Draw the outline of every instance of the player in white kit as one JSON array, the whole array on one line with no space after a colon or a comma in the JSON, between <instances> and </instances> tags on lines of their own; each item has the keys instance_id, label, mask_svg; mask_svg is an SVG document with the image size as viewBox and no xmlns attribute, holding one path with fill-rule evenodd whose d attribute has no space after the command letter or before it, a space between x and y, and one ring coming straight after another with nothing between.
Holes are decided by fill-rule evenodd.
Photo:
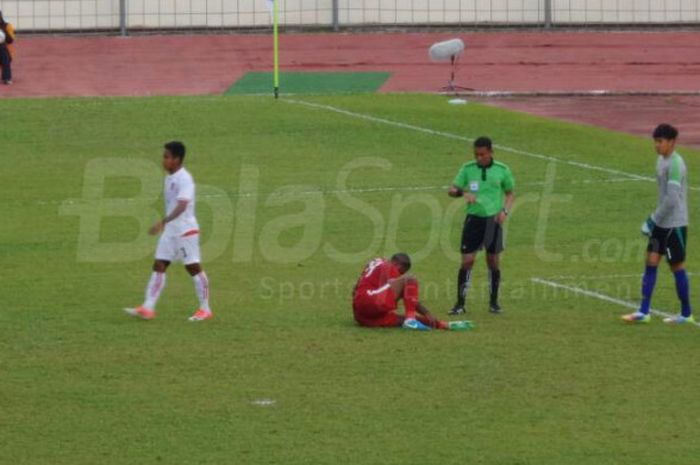
<instances>
[{"instance_id":1,"label":"player in white kit","mask_svg":"<svg viewBox=\"0 0 700 465\"><path fill-rule=\"evenodd\" d=\"M161 234L156 251L152 274L146 290L144 303L140 307L124 309L128 314L148 321L156 317L155 307L166 281L166 271L171 262L178 261L184 263L186 269L193 279L197 296L199 300L199 307L189 319L191 321L202 321L214 317L209 305L209 284L208 279L200 264L199 227L195 215L195 185L192 176L183 166L186 149L181 142L173 141L164 145L163 166L167 173L164 183L164 193L166 216L151 227L149 231L151 235Z\"/></svg>"}]
</instances>

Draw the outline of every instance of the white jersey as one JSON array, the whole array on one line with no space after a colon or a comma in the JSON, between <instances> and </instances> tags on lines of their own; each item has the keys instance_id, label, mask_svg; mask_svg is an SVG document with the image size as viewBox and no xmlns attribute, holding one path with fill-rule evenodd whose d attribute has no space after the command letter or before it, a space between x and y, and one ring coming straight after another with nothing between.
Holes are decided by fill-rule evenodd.
<instances>
[{"instance_id":1,"label":"white jersey","mask_svg":"<svg viewBox=\"0 0 700 465\"><path fill-rule=\"evenodd\" d=\"M181 236L187 234L195 234L199 229L198 223L195 216L195 183L190 173L183 166L179 170L172 174L166 176L164 183L164 195L166 215L170 214L181 200L187 201L187 207L182 214L172 221L166 223L164 230L164 235L173 236Z\"/></svg>"}]
</instances>

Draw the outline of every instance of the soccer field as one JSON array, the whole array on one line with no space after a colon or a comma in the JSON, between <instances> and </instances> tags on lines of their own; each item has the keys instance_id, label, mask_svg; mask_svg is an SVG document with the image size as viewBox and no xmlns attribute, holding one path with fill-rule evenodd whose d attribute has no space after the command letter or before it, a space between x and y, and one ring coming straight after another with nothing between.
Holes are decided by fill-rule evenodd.
<instances>
[{"instance_id":1,"label":"soccer field","mask_svg":"<svg viewBox=\"0 0 700 465\"><path fill-rule=\"evenodd\" d=\"M3 220L0 239L3 308L0 320L0 464L417 464L695 464L700 451L694 437L700 410L695 394L700 377L695 358L700 326L667 327L657 318L648 326L624 326L618 318L637 298L645 244L638 227L656 205L653 141L479 105L449 106L442 97L422 95L347 95L274 101L260 96L14 100L0 102L1 130ZM480 256L468 300L468 316L478 328L460 333L361 329L351 320L350 291L366 260L401 250L412 254L426 305L442 316L453 303L463 207L444 193L462 163L471 159L470 140L485 134L497 144L495 158L510 165L516 178L516 206L509 218L503 263L502 316L489 315L485 262ZM198 215L202 226L204 266L210 278L214 321L195 325L185 321L197 305L191 280L179 264L172 267L155 322L131 321L120 308L141 303L156 241L144 231L162 212L161 144L179 138L189 146L185 164L198 182ZM688 270L697 271L699 238L692 229L700 200L700 151L680 147L689 169L691 222ZM669 314L678 312L672 276L663 266L652 307ZM699 282L691 276L693 302L698 306Z\"/></svg>"}]
</instances>

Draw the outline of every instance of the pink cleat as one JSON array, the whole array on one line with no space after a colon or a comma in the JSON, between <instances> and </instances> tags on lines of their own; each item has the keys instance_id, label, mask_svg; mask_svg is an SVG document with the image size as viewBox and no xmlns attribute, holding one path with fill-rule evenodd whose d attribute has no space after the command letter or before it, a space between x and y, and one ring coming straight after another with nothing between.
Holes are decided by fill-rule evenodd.
<instances>
[{"instance_id":1,"label":"pink cleat","mask_svg":"<svg viewBox=\"0 0 700 465\"><path fill-rule=\"evenodd\" d=\"M131 316L139 318L143 320L151 320L156 317L156 313L154 310L148 309L142 306L135 308L124 308L124 311Z\"/></svg>"},{"instance_id":2,"label":"pink cleat","mask_svg":"<svg viewBox=\"0 0 700 465\"><path fill-rule=\"evenodd\" d=\"M207 320L209 320L213 318L213 312L202 309L198 309L188 320L192 322L202 321Z\"/></svg>"},{"instance_id":3,"label":"pink cleat","mask_svg":"<svg viewBox=\"0 0 700 465\"><path fill-rule=\"evenodd\" d=\"M646 324L650 322L651 318L649 314L638 312L634 312L636 313L626 314L621 317L624 322L628 323L637 324L637 323Z\"/></svg>"}]
</instances>

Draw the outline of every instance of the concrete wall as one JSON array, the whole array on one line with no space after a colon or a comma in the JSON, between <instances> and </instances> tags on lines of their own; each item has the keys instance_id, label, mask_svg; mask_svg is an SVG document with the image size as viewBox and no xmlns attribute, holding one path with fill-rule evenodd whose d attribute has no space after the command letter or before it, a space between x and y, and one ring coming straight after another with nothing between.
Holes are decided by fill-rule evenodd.
<instances>
[{"instance_id":1,"label":"concrete wall","mask_svg":"<svg viewBox=\"0 0 700 465\"><path fill-rule=\"evenodd\" d=\"M484 23L519 24L539 24L545 20L545 0L338 0L340 25L385 24L463 24L467 25ZM128 25L135 28L194 27L245 27L270 25L270 17L265 0L126 0ZM553 21L558 24L577 23L658 23L677 22L700 23L700 0L551 0ZM119 0L0 0L0 7L7 18L21 30L42 29L64 30L75 29L116 28L119 24ZM281 0L281 19L283 23L293 25L331 25L333 0Z\"/></svg>"}]
</instances>

